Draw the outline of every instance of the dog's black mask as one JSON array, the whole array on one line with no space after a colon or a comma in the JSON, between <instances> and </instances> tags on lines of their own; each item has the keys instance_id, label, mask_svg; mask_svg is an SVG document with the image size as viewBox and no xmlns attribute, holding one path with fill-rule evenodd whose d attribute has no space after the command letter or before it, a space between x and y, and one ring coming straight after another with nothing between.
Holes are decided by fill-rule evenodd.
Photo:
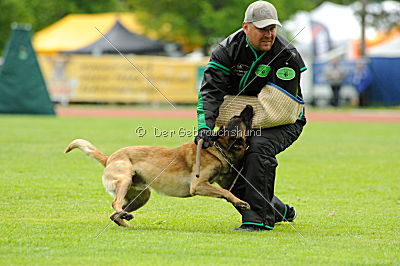
<instances>
[{"instance_id":1,"label":"dog's black mask","mask_svg":"<svg viewBox=\"0 0 400 266\"><path fill-rule=\"evenodd\" d=\"M251 105L247 105L243 110L239 116L235 116L231 118L227 125L221 128L214 137L214 141L221 138L225 138L226 149L231 152L236 152L244 150L246 147L246 138L249 134L248 133L251 128L252 120L254 113L253 109Z\"/></svg>"}]
</instances>

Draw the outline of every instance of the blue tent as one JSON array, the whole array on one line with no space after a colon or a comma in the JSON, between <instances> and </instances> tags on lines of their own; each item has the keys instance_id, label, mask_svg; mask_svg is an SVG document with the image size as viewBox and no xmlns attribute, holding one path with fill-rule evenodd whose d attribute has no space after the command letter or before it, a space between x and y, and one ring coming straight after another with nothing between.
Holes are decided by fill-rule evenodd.
<instances>
[{"instance_id":1,"label":"blue tent","mask_svg":"<svg viewBox=\"0 0 400 266\"><path fill-rule=\"evenodd\" d=\"M369 98L371 105L376 105L393 106L400 105L400 36L397 36L396 38L368 50L368 55L370 59L370 67L372 75L372 82L368 89Z\"/></svg>"},{"instance_id":2,"label":"blue tent","mask_svg":"<svg viewBox=\"0 0 400 266\"><path fill-rule=\"evenodd\" d=\"M370 57L370 67L372 75L372 82L368 89L369 95L369 100L371 105L388 106L393 106L400 105L400 57L398 58Z\"/></svg>"}]
</instances>

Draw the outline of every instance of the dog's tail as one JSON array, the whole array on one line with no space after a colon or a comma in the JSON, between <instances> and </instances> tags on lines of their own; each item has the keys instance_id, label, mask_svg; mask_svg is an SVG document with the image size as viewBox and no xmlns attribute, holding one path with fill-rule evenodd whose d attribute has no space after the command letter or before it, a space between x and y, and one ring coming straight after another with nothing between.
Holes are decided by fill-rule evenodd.
<instances>
[{"instance_id":1,"label":"dog's tail","mask_svg":"<svg viewBox=\"0 0 400 266\"><path fill-rule=\"evenodd\" d=\"M68 146L64 153L67 153L76 148L78 148L82 151L87 155L95 159L104 166L106 166L107 159L110 157L104 154L95 147L94 145L87 141L82 139L74 139Z\"/></svg>"}]
</instances>

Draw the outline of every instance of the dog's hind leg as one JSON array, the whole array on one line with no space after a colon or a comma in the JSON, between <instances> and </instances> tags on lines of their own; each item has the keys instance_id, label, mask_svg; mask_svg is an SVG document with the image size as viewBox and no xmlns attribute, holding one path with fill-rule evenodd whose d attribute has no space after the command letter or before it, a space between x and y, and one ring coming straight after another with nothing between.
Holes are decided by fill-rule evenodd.
<instances>
[{"instance_id":1,"label":"dog's hind leg","mask_svg":"<svg viewBox=\"0 0 400 266\"><path fill-rule=\"evenodd\" d=\"M125 200L126 202L123 206L123 210L126 212L131 212L136 210L145 205L149 199L151 194L151 192L150 188L144 188L141 186L131 186L126 195Z\"/></svg>"},{"instance_id":2,"label":"dog's hind leg","mask_svg":"<svg viewBox=\"0 0 400 266\"><path fill-rule=\"evenodd\" d=\"M109 218L115 221L115 213L118 214L118 218L130 220L133 216L124 212L122 208L122 205L124 202L125 197L132 183L132 177L133 173L132 166L129 160L119 160L109 163L105 169L104 176L103 180L106 185L106 187L110 187L114 195L114 199L112 203L112 206L116 212Z\"/></svg>"},{"instance_id":3,"label":"dog's hind leg","mask_svg":"<svg viewBox=\"0 0 400 266\"><path fill-rule=\"evenodd\" d=\"M127 227L131 227L132 226L125 221L125 220L120 217L121 213L114 212L110 217L110 219L118 225L121 226Z\"/></svg>"},{"instance_id":4,"label":"dog's hind leg","mask_svg":"<svg viewBox=\"0 0 400 266\"><path fill-rule=\"evenodd\" d=\"M121 212L114 212L109 218L118 225L126 227L130 227L132 226L125 221L126 220L130 221L133 217L133 215L129 213L142 207L149 199L152 191L148 188L144 188L141 186L131 186L126 194L125 199L124 198L125 203L122 207L123 211Z\"/></svg>"},{"instance_id":5,"label":"dog's hind leg","mask_svg":"<svg viewBox=\"0 0 400 266\"><path fill-rule=\"evenodd\" d=\"M112 203L112 206L116 212L121 212L123 211L122 206L125 197L127 193L132 182L130 176L128 178L124 177L119 180L116 182L115 197Z\"/></svg>"}]
</instances>

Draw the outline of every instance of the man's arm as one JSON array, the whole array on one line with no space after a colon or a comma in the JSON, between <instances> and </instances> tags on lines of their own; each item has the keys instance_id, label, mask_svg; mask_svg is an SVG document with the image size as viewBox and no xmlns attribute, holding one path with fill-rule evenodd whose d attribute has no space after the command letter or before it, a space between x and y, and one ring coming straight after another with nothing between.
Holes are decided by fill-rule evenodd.
<instances>
[{"instance_id":1,"label":"man's arm","mask_svg":"<svg viewBox=\"0 0 400 266\"><path fill-rule=\"evenodd\" d=\"M213 130L216 118L219 112L219 108L223 101L224 96L226 95L230 87L230 79L232 63L225 50L225 48L219 45L213 52L209 62L204 73L204 77L198 95L197 115L198 117L198 129L207 128L205 129Z\"/></svg>"}]
</instances>

